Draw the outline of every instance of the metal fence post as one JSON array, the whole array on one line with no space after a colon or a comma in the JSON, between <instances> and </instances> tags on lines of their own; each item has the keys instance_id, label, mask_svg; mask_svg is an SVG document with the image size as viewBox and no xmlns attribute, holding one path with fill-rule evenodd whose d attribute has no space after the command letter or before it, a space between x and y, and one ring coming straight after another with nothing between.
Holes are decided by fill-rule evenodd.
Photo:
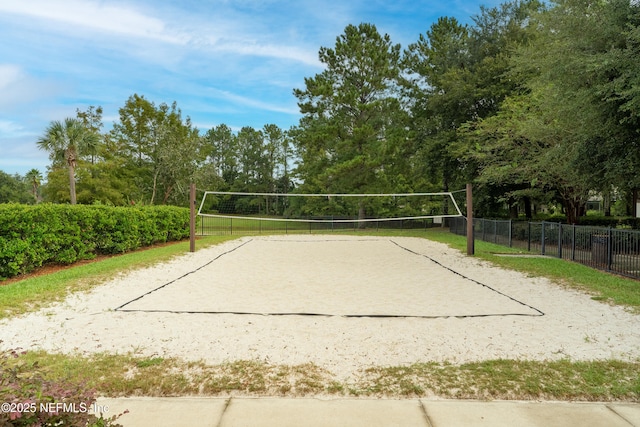
<instances>
[{"instance_id":1,"label":"metal fence post","mask_svg":"<svg viewBox=\"0 0 640 427\"><path fill-rule=\"evenodd\" d=\"M544 255L545 255L545 221L542 221L541 226L541 254Z\"/></svg>"},{"instance_id":2,"label":"metal fence post","mask_svg":"<svg viewBox=\"0 0 640 427\"><path fill-rule=\"evenodd\" d=\"M610 271L613 263L612 254L612 229L610 226L607 233L608 234L607 243L607 270Z\"/></svg>"},{"instance_id":3,"label":"metal fence post","mask_svg":"<svg viewBox=\"0 0 640 427\"><path fill-rule=\"evenodd\" d=\"M572 226L572 253L571 260L574 261L575 261L576 241L576 227L574 223Z\"/></svg>"},{"instance_id":4,"label":"metal fence post","mask_svg":"<svg viewBox=\"0 0 640 427\"><path fill-rule=\"evenodd\" d=\"M562 259L562 225L560 222L558 225L558 258Z\"/></svg>"},{"instance_id":5,"label":"metal fence post","mask_svg":"<svg viewBox=\"0 0 640 427\"><path fill-rule=\"evenodd\" d=\"M482 228L482 240L485 241L486 241L486 227L485 220L483 219L479 219L480 224Z\"/></svg>"},{"instance_id":6,"label":"metal fence post","mask_svg":"<svg viewBox=\"0 0 640 427\"><path fill-rule=\"evenodd\" d=\"M509 235L508 233L509 241L509 246L511 249L512 245L512 222L513 222L510 218L509 223Z\"/></svg>"},{"instance_id":7,"label":"metal fence post","mask_svg":"<svg viewBox=\"0 0 640 427\"><path fill-rule=\"evenodd\" d=\"M528 225L527 238L528 241L527 246L527 250L530 251L531 251L531 221L528 221Z\"/></svg>"},{"instance_id":8,"label":"metal fence post","mask_svg":"<svg viewBox=\"0 0 640 427\"><path fill-rule=\"evenodd\" d=\"M190 252L195 252L196 244L196 210L195 206L196 202L196 187L194 183L191 183L190 186Z\"/></svg>"},{"instance_id":9,"label":"metal fence post","mask_svg":"<svg viewBox=\"0 0 640 427\"><path fill-rule=\"evenodd\" d=\"M467 183L466 187L467 229L467 256L471 256L475 254L475 227L473 211L473 187L471 183Z\"/></svg>"}]
</instances>

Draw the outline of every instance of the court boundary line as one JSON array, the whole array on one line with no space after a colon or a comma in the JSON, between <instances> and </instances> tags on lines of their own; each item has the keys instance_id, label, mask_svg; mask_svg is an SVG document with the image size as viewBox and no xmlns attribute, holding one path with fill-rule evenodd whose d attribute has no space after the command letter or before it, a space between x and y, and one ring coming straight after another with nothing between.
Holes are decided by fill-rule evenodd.
<instances>
[{"instance_id":1,"label":"court boundary line","mask_svg":"<svg viewBox=\"0 0 640 427\"><path fill-rule=\"evenodd\" d=\"M540 314L514 313L497 313L481 314L459 315L452 314L446 315L412 315L390 314L336 314L305 312L268 312L264 313L254 312L230 311L199 311L177 310L147 309L120 309L117 311L122 312L160 313L181 314L209 314L213 315L224 314L242 315L263 316L298 316L321 317L365 318L381 318L379 319L392 318L439 319L454 318L460 319L469 318L496 317L518 316L525 317L540 317Z\"/></svg>"},{"instance_id":2,"label":"court boundary line","mask_svg":"<svg viewBox=\"0 0 640 427\"><path fill-rule=\"evenodd\" d=\"M144 297L161 289L180 280L189 275L195 273L200 270L208 266L221 257L230 253L240 248L253 241L253 239L250 239L233 248L218 255L206 263L197 268L182 275L177 278L170 281L149 291L144 293L133 299L115 308L114 311L141 311L139 310L121 310L125 306L141 299Z\"/></svg>"},{"instance_id":3,"label":"court boundary line","mask_svg":"<svg viewBox=\"0 0 640 427\"><path fill-rule=\"evenodd\" d=\"M413 315L391 314L338 314L307 312L269 312L219 311L166 310L160 309L125 309L126 306L168 286L208 266L223 256L229 254L253 241L252 238L235 247L220 254L201 266L153 289L144 293L133 299L115 308L114 311L125 312L188 314L224 314L270 316L304 316L358 318L410 318L427 319L456 318L460 319L465 318L497 317L510 316L537 317L546 315L542 311L492 287L469 277L455 270L424 254L417 252L402 245L391 239L380 238L370 239L358 239L358 241L389 241L399 248L413 254L427 259L439 266L467 280L490 290L538 313L539 314L523 313L499 313L456 315ZM354 240L321 240L321 242L350 241ZM274 242L286 242L290 240L276 240ZM295 242L309 242L307 239Z\"/></svg>"},{"instance_id":4,"label":"court boundary line","mask_svg":"<svg viewBox=\"0 0 640 427\"><path fill-rule=\"evenodd\" d=\"M401 245L394 240L390 239L389 241L394 244L400 248L413 254L419 256L423 257L428 259L439 266L471 282L486 288L515 302L539 313L530 315L531 316L543 316L546 314L537 308L532 306L517 299L509 295L490 286L475 279L469 277L457 271L450 267L446 266L440 262L432 258L427 255L420 253L408 248Z\"/></svg>"}]
</instances>

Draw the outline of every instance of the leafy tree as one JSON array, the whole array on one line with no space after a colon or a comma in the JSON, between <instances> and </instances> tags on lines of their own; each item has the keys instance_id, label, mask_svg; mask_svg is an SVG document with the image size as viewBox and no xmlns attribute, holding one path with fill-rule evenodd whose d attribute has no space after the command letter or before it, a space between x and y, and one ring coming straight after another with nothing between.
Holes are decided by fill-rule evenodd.
<instances>
[{"instance_id":1,"label":"leafy tree","mask_svg":"<svg viewBox=\"0 0 640 427\"><path fill-rule=\"evenodd\" d=\"M594 22L596 42L588 63L591 84L589 88L592 92L592 102L598 106L601 118L588 141L584 158L598 165L590 169L602 172L593 176L597 182L605 185L596 186L605 192L613 187L619 192L635 195L633 206L635 210L640 179L638 172L640 168L640 73L638 69L638 58L640 54L640 3L632 1L612 0L600 6L599 16L589 16Z\"/></svg>"},{"instance_id":2,"label":"leafy tree","mask_svg":"<svg viewBox=\"0 0 640 427\"><path fill-rule=\"evenodd\" d=\"M531 24L535 31L535 37L530 37L528 43L521 44L511 59L511 70L505 75L521 82L520 94L515 94L502 104L502 112L490 123L484 123L478 127L484 137L478 151L480 156L485 156L482 175L486 178L498 176L496 171L502 171L501 181L516 184L525 180L527 176L541 187L554 190L562 201L569 223L575 223L583 210L590 190L611 188L615 181L609 172L616 169L605 159L609 157L621 159L612 152L629 142L629 131L621 126L621 103L613 96L607 100L603 94L608 90L614 94L611 82L620 76L617 63L606 58L626 45L624 30L629 14L619 12L624 2L585 2L578 0L562 0L531 20ZM542 148L538 154L524 159L517 157L524 142L532 147ZM511 143L503 137L506 130L518 136ZM509 173L516 173L517 181L511 179ZM527 168L513 167L526 162ZM609 171L602 165L611 165ZM511 119L518 116L518 123Z\"/></svg>"},{"instance_id":3,"label":"leafy tree","mask_svg":"<svg viewBox=\"0 0 640 427\"><path fill-rule=\"evenodd\" d=\"M18 174L10 175L4 172L0 171L0 203L33 203L33 198L29 193L28 185L25 179Z\"/></svg>"},{"instance_id":4,"label":"leafy tree","mask_svg":"<svg viewBox=\"0 0 640 427\"><path fill-rule=\"evenodd\" d=\"M80 109L76 109L76 117L81 120L84 126L91 131L99 135L103 126L102 119L103 110L101 106L95 107L91 106L85 111L81 111ZM97 147L94 151L87 153L90 156L92 165L95 162L95 157L97 154Z\"/></svg>"},{"instance_id":5,"label":"leafy tree","mask_svg":"<svg viewBox=\"0 0 640 427\"><path fill-rule=\"evenodd\" d=\"M270 174L268 159L265 155L264 137L261 131L248 126L241 128L237 135L237 151L239 171L238 176L233 187L235 191L264 192L269 190L268 178Z\"/></svg>"},{"instance_id":6,"label":"leafy tree","mask_svg":"<svg viewBox=\"0 0 640 427\"><path fill-rule=\"evenodd\" d=\"M262 132L264 143L265 168L267 185L267 191L271 193L288 193L291 189L291 178L289 175L289 163L292 158L291 142L288 133L274 124L268 124L263 127ZM266 212L276 214L283 214L285 206L280 202L285 200L276 196L267 198L266 203Z\"/></svg>"},{"instance_id":7,"label":"leafy tree","mask_svg":"<svg viewBox=\"0 0 640 427\"><path fill-rule=\"evenodd\" d=\"M448 191L460 168L458 160L450 151L451 144L457 140L457 129L464 123L474 118L473 111L473 87L471 83L471 59L469 51L469 30L466 25L462 25L454 18L443 17L433 24L426 35L420 35L418 42L410 45L405 53L403 62L406 70L412 77L408 93L413 101L412 110L412 126L416 140L416 152L419 168L417 172L421 175L430 177L432 181L441 183L444 191Z\"/></svg>"},{"instance_id":8,"label":"leafy tree","mask_svg":"<svg viewBox=\"0 0 640 427\"><path fill-rule=\"evenodd\" d=\"M105 160L92 164L86 161L83 162L78 169L78 203L87 204L102 204L110 206L118 206L127 205L129 202L127 195L131 190L128 182L130 177L127 174L127 169L117 165L122 165L122 161L115 155L113 159Z\"/></svg>"},{"instance_id":9,"label":"leafy tree","mask_svg":"<svg viewBox=\"0 0 640 427\"><path fill-rule=\"evenodd\" d=\"M287 170L286 159L286 133L275 124L266 124L262 130L262 134L264 139L265 163L265 171L267 175L268 185L268 192L274 192L277 190L276 186L277 178L276 173L282 168L285 175Z\"/></svg>"},{"instance_id":10,"label":"leafy tree","mask_svg":"<svg viewBox=\"0 0 640 427\"><path fill-rule=\"evenodd\" d=\"M155 105L144 97L134 93L126 102L124 106L119 109L119 121L114 123L112 135L122 141L124 147L127 151L127 155L134 159L138 166L142 166L152 152L156 141L157 113Z\"/></svg>"},{"instance_id":11,"label":"leafy tree","mask_svg":"<svg viewBox=\"0 0 640 427\"><path fill-rule=\"evenodd\" d=\"M500 211L502 206L507 206L511 217L517 218L519 205L524 204L526 217L532 218L532 201L546 200L546 192L539 187L531 187L537 180L536 176L530 179L531 169L523 156L535 152L539 147L534 143L530 149L515 129L519 117L526 106L521 96L528 77L513 73L512 54L520 46L527 45L536 34L536 15L544 10L544 5L537 0L509 1L494 8L481 7L481 13L473 18L474 24L470 29L469 47L472 58L472 77L474 92L473 118L459 128L458 139L451 147L454 157L463 161L468 179L475 178L478 185L475 193L478 200L477 206L484 206L486 210L479 214L494 215ZM515 108L502 116L508 123L503 127L493 117L500 112L501 104L510 97L515 97L509 107ZM487 167L487 152L500 156L501 168ZM466 130L470 128L487 131L483 137L479 131L471 136ZM484 126L477 126L484 121L489 122ZM512 170L505 165L517 165Z\"/></svg>"},{"instance_id":12,"label":"leafy tree","mask_svg":"<svg viewBox=\"0 0 640 427\"><path fill-rule=\"evenodd\" d=\"M187 191L189 182L197 175L196 171L206 156L198 130L193 127L188 116L183 122L182 113L175 102L170 106L164 103L156 107L154 103L136 94L128 99L124 107L119 110L120 120L115 124L110 136L118 146L122 147L122 155L127 158L126 167L130 170L136 192L132 197L132 201L154 204L159 201L164 204L171 202L183 204L188 202Z\"/></svg>"},{"instance_id":13,"label":"leafy tree","mask_svg":"<svg viewBox=\"0 0 640 427\"><path fill-rule=\"evenodd\" d=\"M520 46L527 45L536 35L538 21L534 18L546 8L540 0L516 0L506 2L494 8L480 7L481 13L473 17L474 26L470 27L469 36L469 49L473 64L473 84L475 88L474 117L481 118L491 116L497 112L501 103L507 96L520 92L525 82L510 72L512 67L511 56Z\"/></svg>"},{"instance_id":14,"label":"leafy tree","mask_svg":"<svg viewBox=\"0 0 640 427\"><path fill-rule=\"evenodd\" d=\"M575 161L569 157L571 153L563 152L557 144L559 136L549 130L548 118L544 115L531 97L526 95L508 97L503 103L500 110L496 115L466 125L462 131L470 147L465 156L470 159L477 165L478 171L477 183L486 188L494 189L499 195L482 199L478 204L485 207L478 213L484 215L495 215L501 205L513 206L515 200L521 199L551 202L554 192L565 198L567 203L571 200L580 204L583 199L570 199L578 194L586 194L588 188L583 180L576 179ZM526 207L526 217L531 218L532 214L530 205Z\"/></svg>"},{"instance_id":15,"label":"leafy tree","mask_svg":"<svg viewBox=\"0 0 640 427\"><path fill-rule=\"evenodd\" d=\"M266 125L264 131L269 140L276 144L276 192L281 193L288 193L293 190L294 186L292 179L291 168L296 159L296 152L293 144L292 129L285 131L271 125Z\"/></svg>"},{"instance_id":16,"label":"leafy tree","mask_svg":"<svg viewBox=\"0 0 640 427\"><path fill-rule=\"evenodd\" d=\"M205 151L207 155L207 161L213 168L214 173L225 183L221 185L221 190L229 190L235 181L238 175L237 144L237 139L231 128L224 124L221 124L207 131L204 137ZM207 188L212 188L210 184Z\"/></svg>"},{"instance_id":17,"label":"leafy tree","mask_svg":"<svg viewBox=\"0 0 640 427\"><path fill-rule=\"evenodd\" d=\"M98 150L85 157L86 161L80 162L78 172L78 203L90 204L123 205L127 204L131 198L132 186L127 184L134 178L126 164L124 154L126 150L108 134L100 133L103 127L102 118L103 110L101 106L89 106L86 111L76 110L77 118L83 122L84 126L96 133L100 134L102 141Z\"/></svg>"},{"instance_id":18,"label":"leafy tree","mask_svg":"<svg viewBox=\"0 0 640 427\"><path fill-rule=\"evenodd\" d=\"M153 174L151 157L156 139L158 118L156 108L154 104L142 96L135 94L128 98L123 107L119 109L119 121L115 122L109 136L120 149L120 153L126 160L126 168L130 170L133 181L133 191L130 195L132 203L143 202L151 198Z\"/></svg>"},{"instance_id":19,"label":"leafy tree","mask_svg":"<svg viewBox=\"0 0 640 427\"><path fill-rule=\"evenodd\" d=\"M398 137L396 124L404 125L404 118L399 99L400 75L400 45L393 45L388 35L380 35L373 24L347 25L343 34L337 38L334 50L323 46L319 52L319 59L327 68L315 77L305 79L306 88L293 90L303 115L294 141L300 157L300 162L297 172L307 191L338 192L377 192L391 189L387 168L395 159L391 157L395 152L392 146L403 138ZM359 217L364 216L366 207L362 203L359 207Z\"/></svg>"},{"instance_id":20,"label":"leafy tree","mask_svg":"<svg viewBox=\"0 0 640 427\"><path fill-rule=\"evenodd\" d=\"M71 204L76 204L76 184L75 169L80 156L87 154L96 152L100 142L100 138L97 134L86 128L80 120L72 118L66 118L64 122L58 121L53 121L47 128L44 134L37 142L37 146L41 149L50 152L50 159L54 161L54 168L57 164L66 163L68 170L70 200Z\"/></svg>"},{"instance_id":21,"label":"leafy tree","mask_svg":"<svg viewBox=\"0 0 640 427\"><path fill-rule=\"evenodd\" d=\"M33 196L35 203L38 203L40 198L39 191L43 177L39 170L35 169L31 169L26 173L24 178L25 182L29 185L31 189L31 193Z\"/></svg>"},{"instance_id":22,"label":"leafy tree","mask_svg":"<svg viewBox=\"0 0 640 427\"><path fill-rule=\"evenodd\" d=\"M511 65L509 59L513 49L526 42L530 36L532 23L531 16L543 7L537 0L507 2L495 8L481 7L481 13L474 17L474 26L461 25L455 18L442 17L405 52L404 62L406 70L413 77L407 94L414 100L412 111L412 126L416 140L416 154L422 167L419 171L436 183L440 182L445 192L453 185L457 187L476 176L478 165L475 158L469 155L470 146L483 143L476 137L469 140L465 129L482 119L496 114L502 101L510 94L518 92L523 81L508 75ZM515 188L505 188L505 182L497 183L490 180L483 180L479 191L475 192L477 198L483 197L487 199L500 198L501 203L506 202L513 206L513 200L503 198L504 190L515 190L528 184L521 183Z\"/></svg>"},{"instance_id":23,"label":"leafy tree","mask_svg":"<svg viewBox=\"0 0 640 427\"><path fill-rule=\"evenodd\" d=\"M196 170L203 164L205 157L198 129L193 127L188 117L183 121L180 110L176 108L176 104L174 102L170 108L162 103L159 108L162 120L160 124L156 150L152 155L154 179L153 192L151 202L155 201L155 194L156 188L162 190L162 204L170 204L183 205L188 204L188 192L189 184L194 181L197 175Z\"/></svg>"}]
</instances>

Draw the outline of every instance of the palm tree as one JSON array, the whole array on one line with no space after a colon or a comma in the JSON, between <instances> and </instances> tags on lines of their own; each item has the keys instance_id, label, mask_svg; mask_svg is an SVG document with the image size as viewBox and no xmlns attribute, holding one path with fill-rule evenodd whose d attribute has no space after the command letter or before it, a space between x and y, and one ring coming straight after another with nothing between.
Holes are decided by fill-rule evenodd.
<instances>
[{"instance_id":1,"label":"palm tree","mask_svg":"<svg viewBox=\"0 0 640 427\"><path fill-rule=\"evenodd\" d=\"M25 182L31 185L31 191L34 197L36 204L39 200L38 190L41 184L42 179L42 175L38 169L30 169L25 175Z\"/></svg>"},{"instance_id":2,"label":"palm tree","mask_svg":"<svg viewBox=\"0 0 640 427\"><path fill-rule=\"evenodd\" d=\"M88 154L95 152L100 140L100 136L83 125L82 121L74 118L66 118L64 122L56 121L52 121L41 138L37 142L38 148L50 152L50 159L66 161L69 170L70 190L70 196L71 204L76 204L75 173L78 158L84 154Z\"/></svg>"}]
</instances>

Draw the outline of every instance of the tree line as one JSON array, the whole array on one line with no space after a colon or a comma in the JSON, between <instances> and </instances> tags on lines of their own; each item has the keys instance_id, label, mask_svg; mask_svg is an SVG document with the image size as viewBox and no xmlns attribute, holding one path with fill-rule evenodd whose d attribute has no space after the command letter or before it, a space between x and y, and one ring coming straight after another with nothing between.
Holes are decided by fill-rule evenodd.
<instances>
[{"instance_id":1,"label":"tree line","mask_svg":"<svg viewBox=\"0 0 640 427\"><path fill-rule=\"evenodd\" d=\"M285 130L271 124L259 129L245 127L236 133L223 124L203 132L193 126L176 105L156 104L135 93L119 111L119 119L109 132L102 131L101 107L91 107L64 122L52 122L37 144L51 153L45 188L34 191L38 178L23 181L23 191L34 193L27 199L36 201L39 190L45 201L72 202L74 182L79 203L135 204L186 204L188 182L210 190L268 192L358 193L444 191L463 189L465 182L474 182L478 215L523 214L530 217L537 206L560 204L570 223L576 222L594 191L604 196L604 201L623 200L630 215L640 187L640 3L633 0L559 0L551 2L525 0L506 2L495 8L482 7L469 26L452 17L440 17L417 41L403 48L371 24L348 25L332 47L321 47L318 54L325 70L305 80L304 88L294 89L302 117L297 125ZM71 132L75 125L94 137ZM70 145L72 134L78 142Z\"/></svg>"},{"instance_id":2,"label":"tree line","mask_svg":"<svg viewBox=\"0 0 640 427\"><path fill-rule=\"evenodd\" d=\"M187 204L189 183L195 182L200 188L225 191L286 192L290 184L290 143L286 132L271 123L258 130L248 126L235 133L226 124L219 125L203 133L193 126L189 117L183 118L182 113L175 102L170 106L164 103L157 105L143 96L134 93L119 110L119 118L109 132L102 132L102 108L91 106L85 111L77 110L76 117L52 122L37 142L40 148L50 153L51 165L48 169L46 184L40 191L42 199L59 203L70 203L122 205Z\"/></svg>"}]
</instances>

